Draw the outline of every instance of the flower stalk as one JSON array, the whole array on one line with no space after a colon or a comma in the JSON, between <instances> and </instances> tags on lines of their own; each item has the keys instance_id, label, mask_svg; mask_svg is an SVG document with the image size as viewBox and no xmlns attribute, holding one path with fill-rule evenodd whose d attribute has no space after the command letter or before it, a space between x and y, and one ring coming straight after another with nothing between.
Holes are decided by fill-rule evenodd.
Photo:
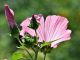
<instances>
[{"instance_id":1,"label":"flower stalk","mask_svg":"<svg viewBox=\"0 0 80 60\"><path fill-rule=\"evenodd\" d=\"M38 56L38 48L36 52L35 51L35 56L34 60L37 60Z\"/></svg>"},{"instance_id":2,"label":"flower stalk","mask_svg":"<svg viewBox=\"0 0 80 60\"><path fill-rule=\"evenodd\" d=\"M44 53L44 60L46 59L46 53Z\"/></svg>"}]
</instances>

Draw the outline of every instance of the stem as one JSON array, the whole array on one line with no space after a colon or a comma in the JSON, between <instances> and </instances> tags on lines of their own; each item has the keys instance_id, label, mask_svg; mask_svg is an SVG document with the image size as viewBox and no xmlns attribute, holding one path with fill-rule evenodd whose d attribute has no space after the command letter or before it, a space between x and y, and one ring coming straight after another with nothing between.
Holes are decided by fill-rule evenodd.
<instances>
[{"instance_id":1,"label":"stem","mask_svg":"<svg viewBox=\"0 0 80 60\"><path fill-rule=\"evenodd\" d=\"M33 60L37 60L38 55L38 51L39 50L35 51L35 59Z\"/></svg>"},{"instance_id":2,"label":"stem","mask_svg":"<svg viewBox=\"0 0 80 60\"><path fill-rule=\"evenodd\" d=\"M32 60L33 60L32 56L31 55L27 49L26 50L26 51L29 55Z\"/></svg>"},{"instance_id":3,"label":"stem","mask_svg":"<svg viewBox=\"0 0 80 60\"><path fill-rule=\"evenodd\" d=\"M44 60L46 59L46 53L44 53Z\"/></svg>"},{"instance_id":4,"label":"stem","mask_svg":"<svg viewBox=\"0 0 80 60\"><path fill-rule=\"evenodd\" d=\"M38 46L38 42L37 42L38 38L36 30L35 29L36 35L36 39L35 39L37 43L36 44L37 44L37 48L32 50L35 52L35 56L34 60L37 60L38 56L38 52L39 50Z\"/></svg>"},{"instance_id":5,"label":"stem","mask_svg":"<svg viewBox=\"0 0 80 60\"><path fill-rule=\"evenodd\" d=\"M24 46L26 50L26 51L29 55L32 60L33 60L32 56L31 55L27 49L24 45L19 39L18 37L18 42L22 45L20 46Z\"/></svg>"}]
</instances>

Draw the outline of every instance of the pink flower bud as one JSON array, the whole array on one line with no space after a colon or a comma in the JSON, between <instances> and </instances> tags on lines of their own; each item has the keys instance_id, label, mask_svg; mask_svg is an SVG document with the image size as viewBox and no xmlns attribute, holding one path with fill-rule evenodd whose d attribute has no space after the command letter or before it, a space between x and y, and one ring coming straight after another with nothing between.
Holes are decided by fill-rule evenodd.
<instances>
[{"instance_id":1,"label":"pink flower bud","mask_svg":"<svg viewBox=\"0 0 80 60\"><path fill-rule=\"evenodd\" d=\"M6 3L5 5L5 15L8 22L8 24L10 28L11 34L14 38L18 38L19 34L19 31L16 23L14 19L14 14L13 9L12 11Z\"/></svg>"},{"instance_id":2,"label":"pink flower bud","mask_svg":"<svg viewBox=\"0 0 80 60\"><path fill-rule=\"evenodd\" d=\"M14 13L12 9L11 10L7 4L3 5L5 6L5 15L9 25L11 29L12 29L12 28L17 26L15 21L14 20Z\"/></svg>"}]
</instances>

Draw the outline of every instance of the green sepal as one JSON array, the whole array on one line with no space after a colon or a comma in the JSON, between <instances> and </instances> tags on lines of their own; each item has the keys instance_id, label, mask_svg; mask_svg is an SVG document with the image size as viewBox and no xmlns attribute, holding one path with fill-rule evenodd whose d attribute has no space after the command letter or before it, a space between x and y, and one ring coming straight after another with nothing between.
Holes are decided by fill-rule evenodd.
<instances>
[{"instance_id":1,"label":"green sepal","mask_svg":"<svg viewBox=\"0 0 80 60\"><path fill-rule=\"evenodd\" d=\"M34 45L36 42L35 37L27 36L25 36L24 41L25 46L29 48L31 48L33 45L34 47Z\"/></svg>"},{"instance_id":2,"label":"green sepal","mask_svg":"<svg viewBox=\"0 0 80 60\"><path fill-rule=\"evenodd\" d=\"M19 28L17 27L12 27L14 28L10 28L11 33L10 31L10 33L13 38L19 38Z\"/></svg>"},{"instance_id":3,"label":"green sepal","mask_svg":"<svg viewBox=\"0 0 80 60\"><path fill-rule=\"evenodd\" d=\"M40 47L41 48L46 47L44 46L48 46L52 43L48 42L43 42Z\"/></svg>"},{"instance_id":4,"label":"green sepal","mask_svg":"<svg viewBox=\"0 0 80 60\"><path fill-rule=\"evenodd\" d=\"M29 27L35 30L37 29L39 24L36 20L33 14L32 16L31 22L29 26Z\"/></svg>"}]
</instances>

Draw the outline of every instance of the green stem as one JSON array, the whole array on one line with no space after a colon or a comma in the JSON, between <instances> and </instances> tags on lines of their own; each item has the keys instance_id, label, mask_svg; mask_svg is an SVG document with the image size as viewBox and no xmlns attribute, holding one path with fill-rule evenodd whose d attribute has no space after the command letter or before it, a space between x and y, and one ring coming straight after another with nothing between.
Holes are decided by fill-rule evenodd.
<instances>
[{"instance_id":1,"label":"green stem","mask_svg":"<svg viewBox=\"0 0 80 60\"><path fill-rule=\"evenodd\" d=\"M17 38L19 43L22 45L20 46L24 46L26 50L26 51L29 55L32 60L33 60L32 56L31 55L27 49L24 45L19 39L20 38Z\"/></svg>"},{"instance_id":2,"label":"green stem","mask_svg":"<svg viewBox=\"0 0 80 60\"><path fill-rule=\"evenodd\" d=\"M37 60L38 56L38 51L39 50L35 51L35 59L33 60Z\"/></svg>"},{"instance_id":3,"label":"green stem","mask_svg":"<svg viewBox=\"0 0 80 60\"><path fill-rule=\"evenodd\" d=\"M32 56L28 50L27 49L26 47L26 51L29 55L32 60L33 60Z\"/></svg>"},{"instance_id":4,"label":"green stem","mask_svg":"<svg viewBox=\"0 0 80 60\"><path fill-rule=\"evenodd\" d=\"M37 44L37 48L35 49L33 48L34 53L35 51L35 56L34 60L37 60L38 56L38 52L39 50L38 46L38 42L37 42L38 38L36 30L35 29L36 35L36 39L35 39L37 43L36 44Z\"/></svg>"},{"instance_id":5,"label":"green stem","mask_svg":"<svg viewBox=\"0 0 80 60\"><path fill-rule=\"evenodd\" d=\"M46 59L46 53L44 53L44 60Z\"/></svg>"}]
</instances>

